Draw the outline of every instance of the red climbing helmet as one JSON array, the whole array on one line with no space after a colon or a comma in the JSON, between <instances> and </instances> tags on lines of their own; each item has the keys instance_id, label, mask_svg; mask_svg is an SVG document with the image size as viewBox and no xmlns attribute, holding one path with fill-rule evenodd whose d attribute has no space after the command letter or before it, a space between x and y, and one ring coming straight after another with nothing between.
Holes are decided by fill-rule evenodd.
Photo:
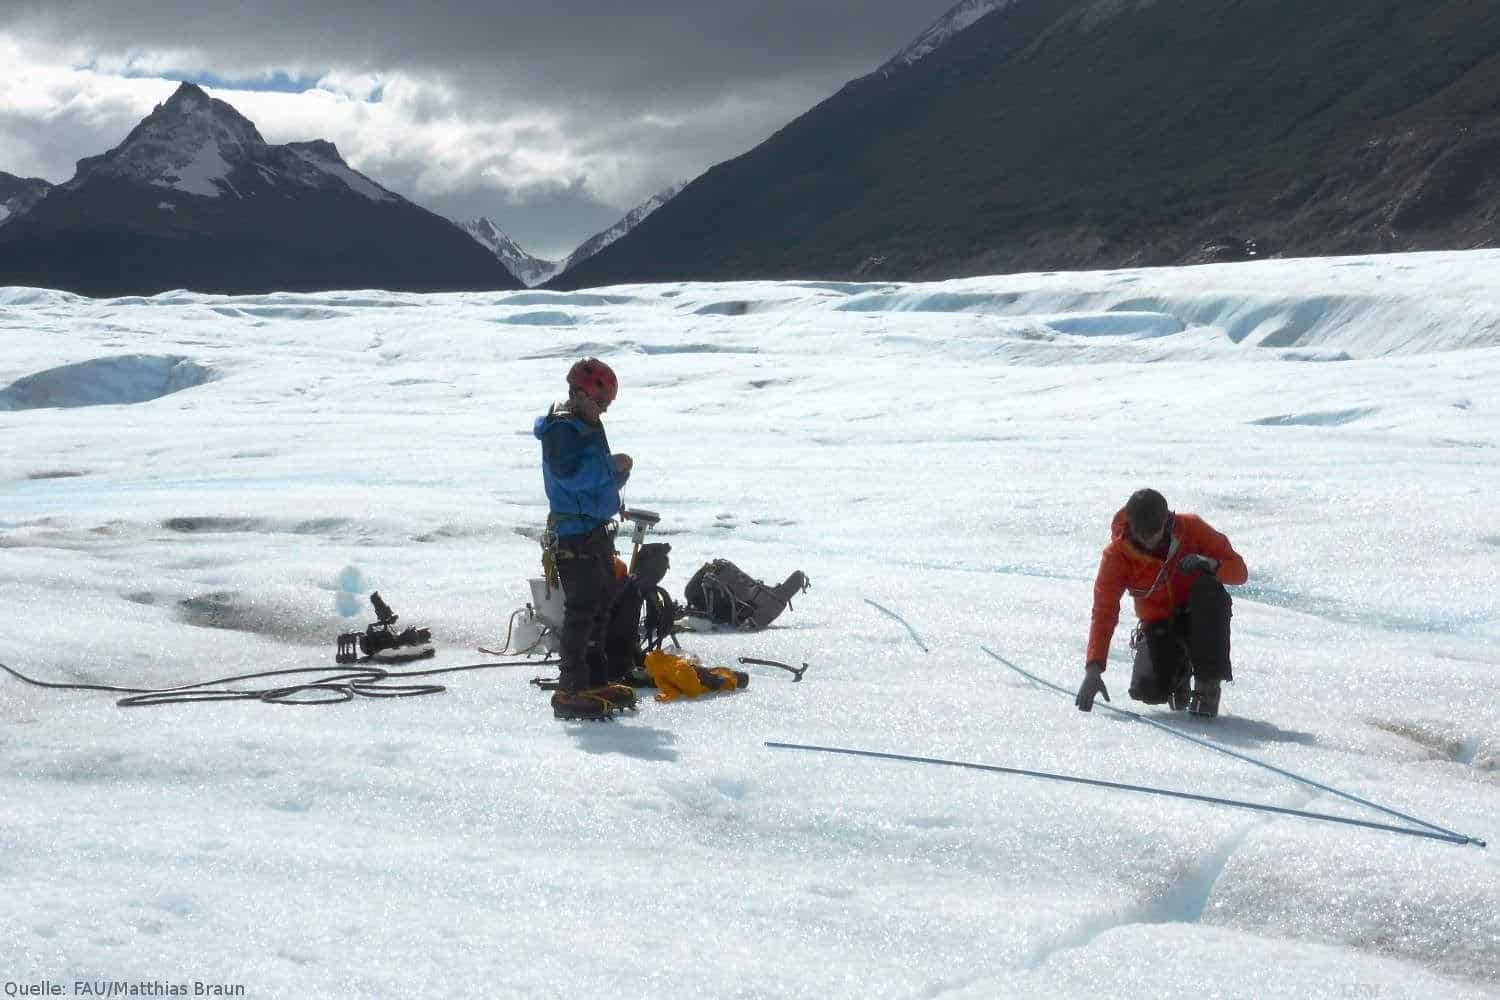
<instances>
[{"instance_id":1,"label":"red climbing helmet","mask_svg":"<svg viewBox=\"0 0 1500 1000\"><path fill-rule=\"evenodd\" d=\"M567 376L567 384L572 388L581 390L597 402L606 405L612 403L617 396L618 382L615 374L609 366L596 358L589 357L576 362L570 369Z\"/></svg>"}]
</instances>

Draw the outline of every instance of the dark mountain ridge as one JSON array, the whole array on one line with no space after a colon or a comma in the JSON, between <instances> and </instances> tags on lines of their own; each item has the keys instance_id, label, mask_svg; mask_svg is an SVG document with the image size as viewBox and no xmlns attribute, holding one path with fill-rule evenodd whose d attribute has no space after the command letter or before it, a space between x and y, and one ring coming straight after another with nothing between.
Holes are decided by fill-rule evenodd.
<instances>
[{"instance_id":1,"label":"dark mountain ridge","mask_svg":"<svg viewBox=\"0 0 1500 1000\"><path fill-rule=\"evenodd\" d=\"M640 281L810 277L919 279L1022 270L1176 264L1276 255L1317 255L1500 245L1500 179L1488 167L1500 150L1500 6L1456 0L1369 0L1360 4L1307 4L1297 0L1012 0L908 66L890 65L849 85L753 150L709 170L626 236L552 282L561 289Z\"/></svg>"},{"instance_id":2,"label":"dark mountain ridge","mask_svg":"<svg viewBox=\"0 0 1500 1000\"><path fill-rule=\"evenodd\" d=\"M31 210L0 227L0 284L36 285L98 296L153 293L178 288L222 294L369 288L412 291L510 289L523 287L503 266L456 225L390 192L346 165L331 142L320 141L267 145L253 124L228 105L186 82L110 152L80 160L75 178L50 190Z\"/></svg>"},{"instance_id":3,"label":"dark mountain ridge","mask_svg":"<svg viewBox=\"0 0 1500 1000\"><path fill-rule=\"evenodd\" d=\"M53 186L42 178L23 178L0 171L0 225L12 220L34 207Z\"/></svg>"}]
</instances>

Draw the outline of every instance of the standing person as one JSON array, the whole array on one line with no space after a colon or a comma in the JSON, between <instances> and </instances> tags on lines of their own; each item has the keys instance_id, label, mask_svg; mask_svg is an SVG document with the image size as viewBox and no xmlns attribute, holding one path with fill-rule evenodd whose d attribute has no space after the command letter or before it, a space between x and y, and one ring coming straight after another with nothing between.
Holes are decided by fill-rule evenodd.
<instances>
[{"instance_id":1,"label":"standing person","mask_svg":"<svg viewBox=\"0 0 1500 1000\"><path fill-rule=\"evenodd\" d=\"M559 686L550 700L556 717L565 719L606 718L616 709L635 708L637 695L628 685L609 682L605 654L605 632L616 585L614 542L611 519L622 509L620 493L634 465L627 454L611 454L601 417L616 397L619 381L606 363L591 357L576 362L567 373L568 398L535 421L534 434L542 444L544 488L549 502L548 539L565 599L560 642Z\"/></svg>"},{"instance_id":2,"label":"standing person","mask_svg":"<svg viewBox=\"0 0 1500 1000\"><path fill-rule=\"evenodd\" d=\"M1081 711L1091 711L1096 693L1110 699L1103 678L1111 638L1118 622L1121 597L1129 589L1139 622L1130 642L1135 654L1129 696L1147 704L1169 703L1174 710L1188 709L1192 715L1213 719L1218 713L1222 681L1233 680L1230 659L1231 599L1224 585L1243 585L1249 577L1246 565L1224 536L1197 515L1171 512L1163 495L1152 488L1136 491L1112 520L1112 541L1105 547L1096 577L1084 678L1074 703Z\"/></svg>"}]
</instances>

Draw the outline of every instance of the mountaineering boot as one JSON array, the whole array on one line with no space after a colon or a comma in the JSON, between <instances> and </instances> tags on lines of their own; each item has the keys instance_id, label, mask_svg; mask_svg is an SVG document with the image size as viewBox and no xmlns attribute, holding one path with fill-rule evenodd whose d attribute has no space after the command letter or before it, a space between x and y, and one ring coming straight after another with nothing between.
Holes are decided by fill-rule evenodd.
<instances>
[{"instance_id":1,"label":"mountaineering boot","mask_svg":"<svg viewBox=\"0 0 1500 1000\"><path fill-rule=\"evenodd\" d=\"M1178 678L1177 683L1169 695L1168 701L1170 708L1174 711L1181 711L1190 707L1191 699L1191 675L1185 673Z\"/></svg>"},{"instance_id":2,"label":"mountaineering boot","mask_svg":"<svg viewBox=\"0 0 1500 1000\"><path fill-rule=\"evenodd\" d=\"M609 700L586 692L569 692L559 689L552 692L551 703L556 718L567 720L608 720L613 713L613 705Z\"/></svg>"},{"instance_id":3,"label":"mountaineering boot","mask_svg":"<svg viewBox=\"0 0 1500 1000\"><path fill-rule=\"evenodd\" d=\"M1191 696L1189 707L1190 715L1207 718L1215 718L1218 714L1220 698L1221 682L1217 679L1211 679L1199 678L1196 683L1196 687Z\"/></svg>"},{"instance_id":4,"label":"mountaineering boot","mask_svg":"<svg viewBox=\"0 0 1500 1000\"><path fill-rule=\"evenodd\" d=\"M601 699L608 703L612 710L636 710L638 700L634 688L622 682L617 681L587 689L579 693L582 696Z\"/></svg>"}]
</instances>

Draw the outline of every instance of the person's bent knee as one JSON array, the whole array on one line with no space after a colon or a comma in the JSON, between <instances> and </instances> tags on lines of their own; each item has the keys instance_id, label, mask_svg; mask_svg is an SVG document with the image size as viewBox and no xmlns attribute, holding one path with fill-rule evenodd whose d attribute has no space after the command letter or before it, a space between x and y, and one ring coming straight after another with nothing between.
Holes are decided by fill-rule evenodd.
<instances>
[{"instance_id":1,"label":"person's bent knee","mask_svg":"<svg viewBox=\"0 0 1500 1000\"><path fill-rule=\"evenodd\" d=\"M1223 583L1210 574L1204 573L1195 580L1189 592L1189 608L1199 607L1208 608L1229 606L1231 598Z\"/></svg>"}]
</instances>

